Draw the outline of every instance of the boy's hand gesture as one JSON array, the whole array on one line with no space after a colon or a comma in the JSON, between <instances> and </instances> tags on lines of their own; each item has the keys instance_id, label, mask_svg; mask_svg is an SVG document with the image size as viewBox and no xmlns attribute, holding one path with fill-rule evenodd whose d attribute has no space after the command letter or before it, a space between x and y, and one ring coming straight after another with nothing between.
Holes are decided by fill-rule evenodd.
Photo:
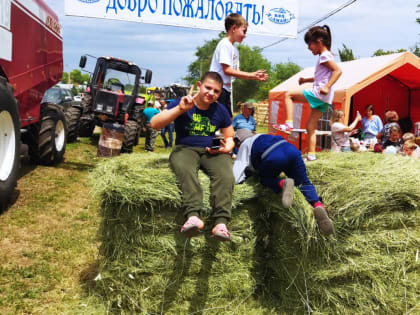
<instances>
[{"instance_id":1,"label":"boy's hand gesture","mask_svg":"<svg viewBox=\"0 0 420 315\"><path fill-rule=\"evenodd\" d=\"M179 104L179 107L182 112L185 112L193 108L194 106L194 102L198 94L193 95L194 91L194 85L191 85L190 91L189 91L188 95L185 96L181 98L181 100Z\"/></svg>"},{"instance_id":2,"label":"boy's hand gesture","mask_svg":"<svg viewBox=\"0 0 420 315\"><path fill-rule=\"evenodd\" d=\"M266 70L259 70L254 73L255 75L256 80L261 81L266 81L268 78L268 73L267 75Z\"/></svg>"}]
</instances>

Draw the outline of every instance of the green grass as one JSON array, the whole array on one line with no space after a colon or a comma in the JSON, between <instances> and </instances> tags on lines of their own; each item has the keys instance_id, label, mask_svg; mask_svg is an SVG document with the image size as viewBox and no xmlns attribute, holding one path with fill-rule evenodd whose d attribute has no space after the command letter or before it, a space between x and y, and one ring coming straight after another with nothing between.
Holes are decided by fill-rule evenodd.
<instances>
[{"instance_id":1,"label":"green grass","mask_svg":"<svg viewBox=\"0 0 420 315\"><path fill-rule=\"evenodd\" d=\"M101 161L116 161L96 157L98 135L91 140L84 138L68 146L64 162L56 167L33 166L24 162L17 188L21 193L16 203L0 216L0 314L84 314L131 313L130 308L118 308L117 292L130 293L119 298L125 304L129 295L147 299L152 295L152 289L165 294L149 302L151 311L160 314L164 308L167 314L184 314L186 310L203 314L297 314L308 313L302 297L307 298L316 313L403 314L419 314L419 262L416 258L420 243L418 209L411 194L400 194L409 186L409 192L416 189L412 173L395 184L392 177L380 182L383 188L371 196L365 187L377 181L374 176L371 182L362 181L364 166L350 155L333 167L328 159L321 159L308 167L311 178L333 214L333 218L340 232L328 242L318 236L313 220L304 204L300 204L305 211L280 212L279 203L268 190L260 191L261 197L258 202L237 208L234 213L233 246L209 243L205 237L192 241L184 251L185 244L182 239L164 231L178 231L180 220L159 217L156 239L136 239L154 245L139 252L126 251L127 255L144 255L145 266L133 264L127 270L110 260L107 271L103 272L104 262L99 250L111 250L102 247L103 229L99 204L93 200L89 175ZM133 151L144 157L169 154L159 135L156 142L156 155L144 152L144 138L140 138L140 143ZM229 272L228 286L220 286L220 275L213 275L218 269ZM392 213L388 212L386 207L376 207L364 202L368 198L373 201L382 200L384 195L388 199L380 205L390 205ZM341 180L336 174L344 169L345 183L339 187L327 186L326 182ZM217 306L208 304L212 298L230 297ZM352 202L345 202L336 196L343 193L352 194ZM134 281L144 281L145 286L140 290L132 286ZM120 185L125 189L137 189L128 181ZM236 199L236 203L253 189L251 184L249 189ZM319 255L309 263L303 259L315 254ZM369 286L351 284L349 280L356 280ZM178 282L180 269L185 270L182 275L183 282ZM335 308L343 300L347 301L342 309ZM124 256L124 247L113 253ZM402 202L404 209L398 209L397 200ZM99 281L94 280L100 272L103 278ZM223 269L223 262L229 262L228 269ZM204 308L212 308L205 312L198 312ZM130 219L122 211L123 219ZM144 223L145 229L154 227ZM365 254L373 250L375 256ZM239 264L240 257L248 257ZM122 277L115 277L115 272L119 272ZM327 302L316 304L325 298ZM158 245L161 251L153 250ZM136 202L145 201L140 197ZM386 279L379 277L382 272ZM374 294L375 300L368 299ZM278 268L280 261L284 267ZM115 290L110 290L109 282Z\"/></svg>"},{"instance_id":2,"label":"green grass","mask_svg":"<svg viewBox=\"0 0 420 315\"><path fill-rule=\"evenodd\" d=\"M34 166L27 161L23 161L17 188L19 196L15 204L0 216L0 290L0 314L106 314L107 305L102 303L100 299L89 293L88 287L91 280L98 274L98 248L100 244L97 235L100 223L97 206L91 202L91 187L88 181L89 172L94 169L98 162L105 159L96 157L97 145L100 136L96 134L90 139L81 137L78 142L67 145L64 161L55 167ZM160 134L156 140L155 153L169 153L170 149L165 149ZM133 151L139 154L149 154L143 150L145 138L143 136Z\"/></svg>"}]
</instances>

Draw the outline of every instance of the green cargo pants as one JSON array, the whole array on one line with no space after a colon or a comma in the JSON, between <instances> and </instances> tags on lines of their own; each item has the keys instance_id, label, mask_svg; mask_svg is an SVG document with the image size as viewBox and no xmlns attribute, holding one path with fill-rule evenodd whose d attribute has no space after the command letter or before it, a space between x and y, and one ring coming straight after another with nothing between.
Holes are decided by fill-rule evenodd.
<instances>
[{"instance_id":1,"label":"green cargo pants","mask_svg":"<svg viewBox=\"0 0 420 315\"><path fill-rule=\"evenodd\" d=\"M232 158L227 154L210 155L206 152L205 148L182 145L177 145L173 150L170 156L170 165L176 176L177 182L182 194L182 205L184 210L184 214L187 218L192 215L199 215L203 207L203 192L198 177L198 169L202 170L210 177L210 204L213 211L212 216L215 220L215 224L222 223L226 223L231 217L232 197L234 185L234 178L232 168Z\"/></svg>"}]
</instances>

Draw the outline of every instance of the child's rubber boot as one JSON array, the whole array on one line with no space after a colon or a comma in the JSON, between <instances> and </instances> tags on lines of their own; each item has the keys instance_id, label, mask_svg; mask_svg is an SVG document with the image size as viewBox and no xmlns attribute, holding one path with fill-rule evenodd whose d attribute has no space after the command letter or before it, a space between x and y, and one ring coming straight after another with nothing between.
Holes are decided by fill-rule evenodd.
<instances>
[{"instance_id":1,"label":"child's rubber boot","mask_svg":"<svg viewBox=\"0 0 420 315\"><path fill-rule=\"evenodd\" d=\"M321 205L317 205L314 209L314 216L318 226L321 233L325 235L329 235L333 233L334 231L334 227L332 222L328 216L326 209Z\"/></svg>"},{"instance_id":2,"label":"child's rubber boot","mask_svg":"<svg viewBox=\"0 0 420 315\"><path fill-rule=\"evenodd\" d=\"M282 180L282 199L281 197L283 207L287 209L288 208L292 205L294 193L294 180L291 178L287 178Z\"/></svg>"}]
</instances>

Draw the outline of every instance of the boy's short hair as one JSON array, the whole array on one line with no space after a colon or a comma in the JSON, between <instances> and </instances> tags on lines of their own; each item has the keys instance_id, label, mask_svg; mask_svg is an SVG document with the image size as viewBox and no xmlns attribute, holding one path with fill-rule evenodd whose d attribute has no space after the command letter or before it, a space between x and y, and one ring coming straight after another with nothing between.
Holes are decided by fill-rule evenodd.
<instances>
[{"instance_id":1,"label":"boy's short hair","mask_svg":"<svg viewBox=\"0 0 420 315\"><path fill-rule=\"evenodd\" d=\"M202 83L207 79L211 79L219 83L223 86L223 80L219 73L212 71L208 71L204 73L200 80Z\"/></svg>"},{"instance_id":2,"label":"boy's short hair","mask_svg":"<svg viewBox=\"0 0 420 315\"><path fill-rule=\"evenodd\" d=\"M414 140L416 139L413 133L407 132L403 134L402 138L404 142L410 140L416 141Z\"/></svg>"},{"instance_id":3,"label":"boy's short hair","mask_svg":"<svg viewBox=\"0 0 420 315\"><path fill-rule=\"evenodd\" d=\"M415 141L411 140L406 141L404 143L404 147L410 149L416 149L416 145Z\"/></svg>"},{"instance_id":4,"label":"boy's short hair","mask_svg":"<svg viewBox=\"0 0 420 315\"><path fill-rule=\"evenodd\" d=\"M228 31L234 26L240 27L241 26L248 26L248 24L245 18L241 15L237 13L230 13L225 19L225 28L226 32L230 32Z\"/></svg>"},{"instance_id":5,"label":"boy's short hair","mask_svg":"<svg viewBox=\"0 0 420 315\"><path fill-rule=\"evenodd\" d=\"M401 133L401 128L398 126L395 125L390 128L390 133L395 132Z\"/></svg>"}]
</instances>

